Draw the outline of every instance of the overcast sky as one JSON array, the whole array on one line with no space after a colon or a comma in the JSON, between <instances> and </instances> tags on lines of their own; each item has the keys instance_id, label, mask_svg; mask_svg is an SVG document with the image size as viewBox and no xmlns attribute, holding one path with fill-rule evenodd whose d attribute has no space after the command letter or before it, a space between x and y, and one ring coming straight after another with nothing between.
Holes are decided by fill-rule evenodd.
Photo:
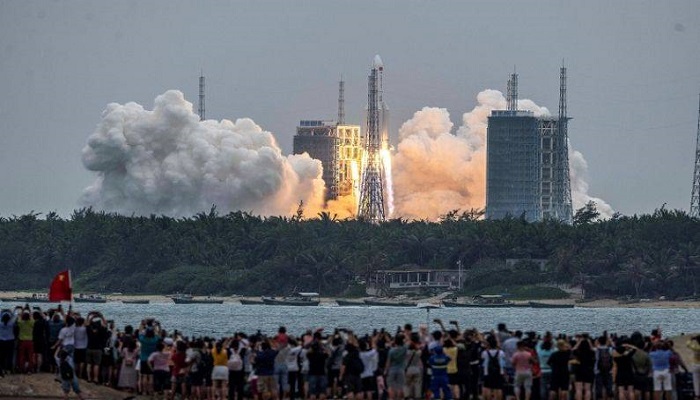
<instances>
[{"instance_id":1,"label":"overcast sky","mask_svg":"<svg viewBox=\"0 0 700 400\"><path fill-rule=\"evenodd\" d=\"M203 69L207 79L207 117L215 119L249 117L276 136L285 154L291 151L292 138L299 119L335 119L339 74L346 76L346 121L359 124L366 101L366 77L374 55L380 53L385 65L385 99L390 108L394 145L400 125L423 106L447 107L456 126L461 125L461 115L475 106L477 93L488 88L504 91L508 75L517 64L521 95L556 112L558 101L558 72L563 58L569 70L570 141L589 161L590 194L605 200L623 214L648 213L666 203L668 208L688 209L692 182L700 77L700 1L254 1L246 2L152 1L0 1L0 217L55 210L66 217L76 206L82 192L96 177L82 166L81 151L108 103L136 101L151 110L154 98L168 89L180 89L196 107L198 74Z\"/></svg>"}]
</instances>

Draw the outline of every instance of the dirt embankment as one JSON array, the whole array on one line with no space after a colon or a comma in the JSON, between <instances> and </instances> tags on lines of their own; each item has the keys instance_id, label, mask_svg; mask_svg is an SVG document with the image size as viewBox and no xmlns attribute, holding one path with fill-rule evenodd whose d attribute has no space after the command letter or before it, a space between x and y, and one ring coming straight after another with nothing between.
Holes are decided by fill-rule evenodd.
<instances>
[{"instance_id":1,"label":"dirt embankment","mask_svg":"<svg viewBox=\"0 0 700 400\"><path fill-rule=\"evenodd\" d=\"M23 399L63 399L63 393L59 383L54 380L55 375L46 373L40 373L29 375L7 375L0 379L0 398ZM127 393L100 385L90 384L84 381L80 381L80 386L84 398L88 399L103 400L121 400L131 396ZM77 397L72 391L69 398L73 399L77 399ZM136 399L145 399L146 397L137 396Z\"/></svg>"}]
</instances>

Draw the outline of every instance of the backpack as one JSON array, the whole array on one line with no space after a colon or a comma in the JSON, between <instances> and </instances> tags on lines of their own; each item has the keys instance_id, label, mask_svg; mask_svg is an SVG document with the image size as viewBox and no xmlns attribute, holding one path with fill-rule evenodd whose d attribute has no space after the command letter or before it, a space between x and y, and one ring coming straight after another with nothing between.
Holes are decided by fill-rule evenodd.
<instances>
[{"instance_id":1,"label":"backpack","mask_svg":"<svg viewBox=\"0 0 700 400\"><path fill-rule=\"evenodd\" d=\"M191 364L190 371L192 373L197 373L199 372L204 373L205 369L206 366L203 358L204 358L202 353L198 351L196 351L193 355L194 361L195 362Z\"/></svg>"},{"instance_id":2,"label":"backpack","mask_svg":"<svg viewBox=\"0 0 700 400\"><path fill-rule=\"evenodd\" d=\"M205 373L209 373L212 371L213 367L213 357L210 353L206 352L205 352L202 356L200 360L199 367L198 365L199 370Z\"/></svg>"},{"instance_id":3,"label":"backpack","mask_svg":"<svg viewBox=\"0 0 700 400\"><path fill-rule=\"evenodd\" d=\"M612 371L612 358L610 352L608 348L597 349L598 355L598 359L597 366L599 371L606 373Z\"/></svg>"},{"instance_id":4,"label":"backpack","mask_svg":"<svg viewBox=\"0 0 700 400\"><path fill-rule=\"evenodd\" d=\"M61 361L60 366L59 365L61 379L65 381L72 381L74 377L74 370L72 366L68 363L67 359L63 359L65 360Z\"/></svg>"},{"instance_id":5,"label":"backpack","mask_svg":"<svg viewBox=\"0 0 700 400\"><path fill-rule=\"evenodd\" d=\"M500 376L501 374L501 370L499 357L500 351L497 351L495 357L494 355L493 357L489 351L487 351L487 355L489 360L488 367L487 371L489 376Z\"/></svg>"},{"instance_id":6,"label":"backpack","mask_svg":"<svg viewBox=\"0 0 700 400\"><path fill-rule=\"evenodd\" d=\"M232 350L227 365L229 370L232 371L241 371L243 368L243 361L238 351L236 350Z\"/></svg>"}]
</instances>

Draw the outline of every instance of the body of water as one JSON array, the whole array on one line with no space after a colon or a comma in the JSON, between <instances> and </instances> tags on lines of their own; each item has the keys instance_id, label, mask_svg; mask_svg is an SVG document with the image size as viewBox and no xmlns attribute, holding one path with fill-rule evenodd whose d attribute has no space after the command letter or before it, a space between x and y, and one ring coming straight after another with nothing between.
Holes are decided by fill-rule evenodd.
<instances>
[{"instance_id":1,"label":"body of water","mask_svg":"<svg viewBox=\"0 0 700 400\"><path fill-rule=\"evenodd\" d=\"M216 337L228 336L237 331L253 333L258 329L267 334L275 333L280 325L286 326L290 334L299 334L308 329L325 328L328 332L337 327L349 328L360 334L371 333L373 329L384 328L392 332L400 325L411 323L416 327L429 321L433 330L432 319L441 318L447 327L449 320L457 320L462 328L475 327L483 331L494 329L498 323L506 323L509 329L528 331L563 333L587 332L593 335L601 334L605 330L622 334L628 334L636 330L648 334L659 325L666 336L700 331L700 308L676 309L644 308L583 308L561 309L509 308L448 308L430 309L387 307L345 307L329 306L307 307L252 305L240 305L235 303L178 305L173 303L133 304L123 304L119 302L109 302L104 304L76 303L73 308L85 315L92 310L100 311L109 319L113 319L120 329L129 324L137 326L143 318L152 317L160 321L163 327L171 332L174 328L188 335L212 335ZM21 303L3 302L1 308L12 307ZM44 308L48 304L36 304Z\"/></svg>"}]
</instances>

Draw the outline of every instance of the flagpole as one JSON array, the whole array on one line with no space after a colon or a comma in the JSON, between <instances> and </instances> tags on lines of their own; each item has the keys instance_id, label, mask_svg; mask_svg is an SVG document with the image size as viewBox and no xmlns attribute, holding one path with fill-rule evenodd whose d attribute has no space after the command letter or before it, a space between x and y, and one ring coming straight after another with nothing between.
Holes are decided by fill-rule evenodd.
<instances>
[{"instance_id":1,"label":"flagpole","mask_svg":"<svg viewBox=\"0 0 700 400\"><path fill-rule=\"evenodd\" d=\"M70 297L69 312L72 311L73 304L74 300L73 288L72 281L72 273L70 269L68 269L68 276L70 292Z\"/></svg>"}]
</instances>

